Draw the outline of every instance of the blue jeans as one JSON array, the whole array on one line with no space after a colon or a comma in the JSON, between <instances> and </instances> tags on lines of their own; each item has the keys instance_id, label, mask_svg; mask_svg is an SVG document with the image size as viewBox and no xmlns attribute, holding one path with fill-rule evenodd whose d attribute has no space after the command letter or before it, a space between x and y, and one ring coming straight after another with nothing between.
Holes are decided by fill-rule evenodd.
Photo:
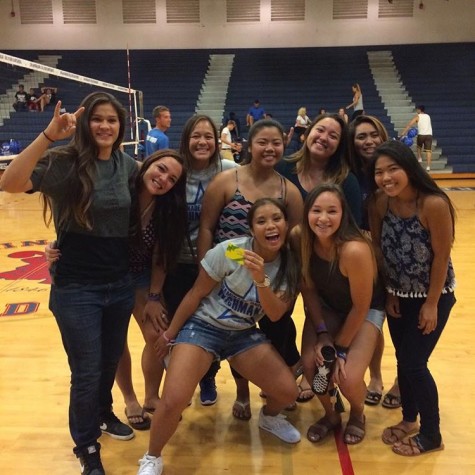
<instances>
[{"instance_id":1,"label":"blue jeans","mask_svg":"<svg viewBox=\"0 0 475 475\"><path fill-rule=\"evenodd\" d=\"M116 282L98 285L72 284L62 286L52 285L49 306L56 319L61 335L71 372L71 379L69 417L69 425L72 438L76 445L74 453L95 443L101 434L100 425L102 417L111 412L112 400L111 392L118 362L122 354L126 339L128 326L134 302L134 291L130 275Z\"/></svg>"},{"instance_id":2,"label":"blue jeans","mask_svg":"<svg viewBox=\"0 0 475 475\"><path fill-rule=\"evenodd\" d=\"M418 413L420 417L420 433L436 443L440 444L440 419L437 387L428 367L428 360L437 343L446 324L451 310L456 301L453 293L441 294L438 304L437 326L434 331L424 336L418 326L418 317L421 306L425 303L425 298L399 298L401 318L395 318L388 315L388 326L393 344L396 350L397 366L397 372L402 404L403 419L412 422L416 421Z\"/></svg>"}]
</instances>

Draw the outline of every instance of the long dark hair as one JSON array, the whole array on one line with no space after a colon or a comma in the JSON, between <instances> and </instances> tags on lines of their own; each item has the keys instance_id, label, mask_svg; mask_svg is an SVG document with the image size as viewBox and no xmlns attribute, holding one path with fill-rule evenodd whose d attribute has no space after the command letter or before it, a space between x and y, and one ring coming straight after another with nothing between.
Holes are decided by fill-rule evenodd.
<instances>
[{"instance_id":1,"label":"long dark hair","mask_svg":"<svg viewBox=\"0 0 475 475\"><path fill-rule=\"evenodd\" d=\"M96 107L103 104L111 104L118 116L120 127L118 137L112 146L112 155L118 150L124 136L126 117L126 111L120 102L111 94L104 92L94 92L84 98L80 105L86 109L78 118L75 132L68 145L51 148L45 155L45 159L51 163L52 158L61 159L72 158L72 165L70 171L65 178L68 182L62 201L61 211L56 224L59 229L64 227L72 217L77 224L90 231L93 226L89 212L92 205L94 184L96 173L96 161L99 153L99 149L90 129L89 122ZM48 225L51 218L47 219L47 211L52 209L52 200L43 194L43 215Z\"/></svg>"},{"instance_id":2,"label":"long dark hair","mask_svg":"<svg viewBox=\"0 0 475 475\"><path fill-rule=\"evenodd\" d=\"M416 157L411 149L400 141L392 140L381 144L376 150L373 158L368 168L368 177L370 185L371 195L373 195L378 187L374 179L376 162L379 157L384 155L388 156L396 162L405 172L412 187L424 194L439 196L447 202L451 216L452 224L453 237L455 237L455 228L456 212L452 202L448 196L436 183L433 179L421 166Z\"/></svg>"},{"instance_id":3,"label":"long dark hair","mask_svg":"<svg viewBox=\"0 0 475 475\"><path fill-rule=\"evenodd\" d=\"M214 165L217 171L221 171L219 166L221 158L219 152L219 141L217 129L215 123L208 115L198 114L189 118L185 124L182 132L179 151L183 158L184 158L187 170L192 170L193 157L190 151L189 146L190 139L194 129L199 122L209 122L213 130L215 147L215 151L210 160L210 166Z\"/></svg>"},{"instance_id":4,"label":"long dark hair","mask_svg":"<svg viewBox=\"0 0 475 475\"><path fill-rule=\"evenodd\" d=\"M362 158L356 151L354 143L356 134L356 128L363 123L367 123L373 126L376 130L382 142L386 142L389 137L386 129L379 119L373 116L367 115L360 115L348 124L348 158L351 170L356 176L360 178L366 175L365 170L368 164L369 163L364 163Z\"/></svg>"},{"instance_id":5,"label":"long dark hair","mask_svg":"<svg viewBox=\"0 0 475 475\"><path fill-rule=\"evenodd\" d=\"M285 160L296 163L296 173L305 172L310 166L310 154L306 142L309 134L316 125L322 120L326 118L330 118L336 121L341 126L341 135L339 144L334 154L329 159L326 167L324 171L324 180L330 182L340 184L347 178L349 171L349 166L346 159L347 145L347 140L346 123L342 117L335 113L324 113L317 116L313 121L306 129L304 135L304 139L302 147L296 152Z\"/></svg>"},{"instance_id":6,"label":"long dark hair","mask_svg":"<svg viewBox=\"0 0 475 475\"><path fill-rule=\"evenodd\" d=\"M292 300L296 298L298 292L300 277L300 270L298 264L298 260L290 246L288 240L288 236L286 236L285 242L280 251L281 259L280 266L277 273L273 288L275 290L279 289L285 281L287 285L283 296L288 300ZM287 210L282 200L266 197L258 199L251 207L247 215L247 220L250 231L252 231L254 215L260 207L270 204L278 208L282 213L286 222L288 222L288 215Z\"/></svg>"},{"instance_id":7,"label":"long dark hair","mask_svg":"<svg viewBox=\"0 0 475 475\"><path fill-rule=\"evenodd\" d=\"M154 153L145 159L135 182L135 186L132 192L133 201L131 218L132 226L132 245L139 246L144 246L141 224L141 212L138 198L145 185L143 179L144 175L152 164L166 157L171 157L181 164L183 169L180 177L172 188L165 194L155 196L155 205L152 215L152 221L158 249L156 264L164 267L166 272L174 267L178 259L187 228L186 180L186 171L185 162L182 156L174 150L168 149L163 149Z\"/></svg>"},{"instance_id":8,"label":"long dark hair","mask_svg":"<svg viewBox=\"0 0 475 475\"><path fill-rule=\"evenodd\" d=\"M337 266L339 259L341 247L348 241L361 241L366 242L372 251L372 247L369 241L363 234L357 225L353 217L343 191L339 185L330 183L325 183L315 187L307 196L304 203L303 222L301 228L301 251L302 273L305 282L312 282L310 269L311 257L315 251L315 245L317 237L310 227L308 221L308 215L314 203L318 196L325 192L330 192L337 196L342 208L342 216L340 226L333 236L334 246L334 251L331 266L332 271Z\"/></svg>"}]
</instances>

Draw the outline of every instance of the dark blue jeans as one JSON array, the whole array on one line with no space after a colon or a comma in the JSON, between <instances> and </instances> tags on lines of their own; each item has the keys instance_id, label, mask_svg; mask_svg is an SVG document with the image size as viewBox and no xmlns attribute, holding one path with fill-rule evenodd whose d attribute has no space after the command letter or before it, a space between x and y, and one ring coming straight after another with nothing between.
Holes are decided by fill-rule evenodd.
<instances>
[{"instance_id":1,"label":"dark blue jeans","mask_svg":"<svg viewBox=\"0 0 475 475\"><path fill-rule=\"evenodd\" d=\"M446 324L451 310L456 301L453 293L442 294L439 300L438 309L437 325L434 331L427 335L423 335L421 330L417 328L419 311L426 298L399 298L401 318L395 318L388 315L388 325L392 341L396 351L397 365L397 372L401 396L403 419L411 422L416 421L418 413L420 417L420 433L436 443L440 443L440 427L439 404L437 387L428 367L428 360L437 343Z\"/></svg>"},{"instance_id":2,"label":"dark blue jeans","mask_svg":"<svg viewBox=\"0 0 475 475\"><path fill-rule=\"evenodd\" d=\"M100 427L101 418L111 411L112 401L111 391L118 362L122 354L126 339L128 326L134 302L134 292L130 275L114 283L95 285L72 284L64 286L51 285L50 308L54 315L60 330L63 344L66 351L71 372L69 419L70 433L76 445L74 453L95 443L101 434Z\"/></svg>"}]
</instances>

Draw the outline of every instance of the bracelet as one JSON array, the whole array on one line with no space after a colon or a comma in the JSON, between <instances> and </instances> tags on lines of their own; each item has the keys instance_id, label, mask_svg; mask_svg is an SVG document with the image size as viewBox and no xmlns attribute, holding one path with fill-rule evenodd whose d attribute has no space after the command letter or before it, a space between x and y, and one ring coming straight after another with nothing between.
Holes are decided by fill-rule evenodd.
<instances>
[{"instance_id":1,"label":"bracelet","mask_svg":"<svg viewBox=\"0 0 475 475\"><path fill-rule=\"evenodd\" d=\"M161 293L149 292L148 296L148 300L151 301L160 302L161 299L160 294Z\"/></svg>"},{"instance_id":2,"label":"bracelet","mask_svg":"<svg viewBox=\"0 0 475 475\"><path fill-rule=\"evenodd\" d=\"M52 143L56 142L50 138L45 132L45 130L43 130L42 133L47 140Z\"/></svg>"},{"instance_id":3,"label":"bracelet","mask_svg":"<svg viewBox=\"0 0 475 475\"><path fill-rule=\"evenodd\" d=\"M316 331L317 335L322 332L327 332L327 330L325 322L321 322L323 323L318 324L316 328Z\"/></svg>"},{"instance_id":4,"label":"bracelet","mask_svg":"<svg viewBox=\"0 0 475 475\"><path fill-rule=\"evenodd\" d=\"M162 334L163 337L167 344L170 345L175 343L175 339L171 339L166 335L166 331L165 330Z\"/></svg>"},{"instance_id":5,"label":"bracelet","mask_svg":"<svg viewBox=\"0 0 475 475\"><path fill-rule=\"evenodd\" d=\"M336 351L339 352L343 353L347 353L349 349L349 347L347 347L341 346L335 343L333 345Z\"/></svg>"},{"instance_id":6,"label":"bracelet","mask_svg":"<svg viewBox=\"0 0 475 475\"><path fill-rule=\"evenodd\" d=\"M337 351L337 357L343 359L346 363L347 357L347 353L345 352Z\"/></svg>"},{"instance_id":7,"label":"bracelet","mask_svg":"<svg viewBox=\"0 0 475 475\"><path fill-rule=\"evenodd\" d=\"M266 276L265 274L264 279L262 282L253 281L256 287L261 288L265 288L270 286L270 279L267 274Z\"/></svg>"}]
</instances>

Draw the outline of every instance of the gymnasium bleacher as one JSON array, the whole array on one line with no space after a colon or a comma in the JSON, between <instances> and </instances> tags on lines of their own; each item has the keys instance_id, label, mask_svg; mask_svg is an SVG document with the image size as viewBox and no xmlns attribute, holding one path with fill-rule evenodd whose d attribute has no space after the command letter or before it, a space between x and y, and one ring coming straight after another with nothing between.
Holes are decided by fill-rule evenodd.
<instances>
[{"instance_id":1,"label":"gymnasium bleacher","mask_svg":"<svg viewBox=\"0 0 475 475\"><path fill-rule=\"evenodd\" d=\"M224 116L234 111L244 127L246 113L255 98L259 98L262 106L288 129L294 123L298 108L304 106L312 119L320 108L335 112L338 108L349 104L352 99L351 85L357 81L363 90L365 111L381 119L392 137L398 135L375 86L368 62L367 51L390 50L401 79L414 104L424 104L432 119L435 139L447 164L445 171L464 172L475 172L475 136L472 132L475 115L475 89L472 84L475 73L475 43L458 44L378 46L374 47L212 50L130 50L130 74L132 87L144 92L144 117L153 123L152 108L159 104L167 105L172 111L172 125L168 132L171 146L178 147L181 131L186 119L194 113L210 54L234 54L235 58L227 94ZM36 52L12 51L7 54L33 60L40 54L55 54L61 56L57 68L127 87L127 59L124 51L89 51L72 51ZM0 143L14 137L25 147L49 121L50 113L16 113L12 108L0 131ZM59 87L59 96L67 110L73 110L87 93L97 88L50 76L43 84ZM0 95L8 88L16 88L22 73L13 69L12 74L0 82ZM119 97L128 108L128 97Z\"/></svg>"}]
</instances>

